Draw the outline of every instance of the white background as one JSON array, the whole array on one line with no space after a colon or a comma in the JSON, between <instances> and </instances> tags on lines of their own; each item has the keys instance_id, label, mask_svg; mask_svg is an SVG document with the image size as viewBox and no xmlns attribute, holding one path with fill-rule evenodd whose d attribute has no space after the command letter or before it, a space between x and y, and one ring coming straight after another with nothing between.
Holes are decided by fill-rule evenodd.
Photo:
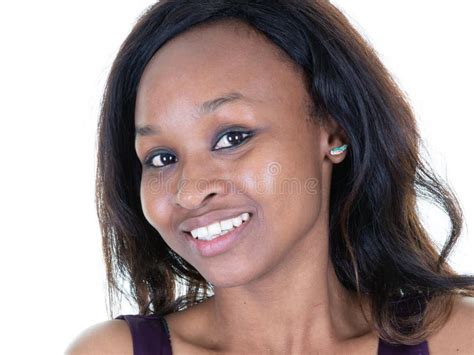
<instances>
[{"instance_id":1,"label":"white background","mask_svg":"<svg viewBox=\"0 0 474 355\"><path fill-rule=\"evenodd\" d=\"M0 155L2 168L0 189L2 204L0 261L1 283L0 299L2 322L0 354L60 354L76 335L85 328L107 319L105 304L105 275L101 252L101 244L94 202L94 189L96 126L101 95L107 74L119 46L140 14L152 1L78 1L44 1L2 2L0 6L0 110L1 124ZM341 7L375 47L384 62L410 98L420 126L420 130L434 167L451 184L463 207L467 226L474 224L473 152L470 143L473 133L474 110L473 106L474 58L472 6L470 1L385 1L339 0L333 2ZM450 260L457 271L471 274L474 270L473 252L474 236L465 228L457 247ZM438 244L444 242L447 218L438 211L426 205L421 209L428 227ZM125 307L122 313L134 312L133 307Z\"/></svg>"}]
</instances>

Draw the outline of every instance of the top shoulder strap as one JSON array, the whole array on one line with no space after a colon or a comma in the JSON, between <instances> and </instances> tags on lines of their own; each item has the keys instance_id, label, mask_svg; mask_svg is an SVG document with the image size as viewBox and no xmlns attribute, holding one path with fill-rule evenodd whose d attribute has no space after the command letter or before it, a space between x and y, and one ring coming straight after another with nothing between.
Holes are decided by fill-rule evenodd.
<instances>
[{"instance_id":1,"label":"top shoulder strap","mask_svg":"<svg viewBox=\"0 0 474 355\"><path fill-rule=\"evenodd\" d=\"M398 345L385 342L383 339L379 338L378 355L429 355L428 343L426 340L423 342L416 345Z\"/></svg>"},{"instance_id":2,"label":"top shoulder strap","mask_svg":"<svg viewBox=\"0 0 474 355\"><path fill-rule=\"evenodd\" d=\"M166 320L162 317L154 315L149 315L145 316L139 315L121 315L115 318L116 319L126 320L131 333L133 344L133 355L172 355L170 338Z\"/></svg>"}]
</instances>

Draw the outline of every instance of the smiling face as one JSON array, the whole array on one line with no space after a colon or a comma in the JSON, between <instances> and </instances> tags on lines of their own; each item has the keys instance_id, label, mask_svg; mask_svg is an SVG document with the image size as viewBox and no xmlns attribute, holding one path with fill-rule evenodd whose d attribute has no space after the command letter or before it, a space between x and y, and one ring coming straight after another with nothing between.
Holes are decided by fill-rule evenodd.
<instances>
[{"instance_id":1,"label":"smiling face","mask_svg":"<svg viewBox=\"0 0 474 355\"><path fill-rule=\"evenodd\" d=\"M217 287L241 285L257 279L294 255L290 252L299 246L317 243L316 227L326 213L328 183L332 165L326 157L327 134L324 128L308 123L310 98L305 89L303 76L292 64L285 60L277 47L239 23L227 22L193 29L171 40L156 53L146 68L138 89L135 114L136 138L136 152L143 165L141 188L142 208L147 219L174 251L190 263L209 281ZM236 211L249 211L252 215L240 241L226 252L210 257L201 255L179 229L194 217L204 215L211 211L229 212Z\"/></svg>"}]
</instances>

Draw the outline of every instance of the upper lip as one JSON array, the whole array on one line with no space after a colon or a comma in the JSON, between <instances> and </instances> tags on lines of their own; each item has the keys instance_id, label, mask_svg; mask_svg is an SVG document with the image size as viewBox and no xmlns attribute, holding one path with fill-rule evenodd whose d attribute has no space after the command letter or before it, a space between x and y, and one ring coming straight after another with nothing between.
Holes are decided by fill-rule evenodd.
<instances>
[{"instance_id":1,"label":"upper lip","mask_svg":"<svg viewBox=\"0 0 474 355\"><path fill-rule=\"evenodd\" d=\"M207 226L213 223L228 219L239 216L243 213L248 212L246 213L252 214L251 210L239 209L237 210L219 210L210 212L200 216L188 219L181 223L179 229L185 232L189 232L197 228Z\"/></svg>"}]
</instances>

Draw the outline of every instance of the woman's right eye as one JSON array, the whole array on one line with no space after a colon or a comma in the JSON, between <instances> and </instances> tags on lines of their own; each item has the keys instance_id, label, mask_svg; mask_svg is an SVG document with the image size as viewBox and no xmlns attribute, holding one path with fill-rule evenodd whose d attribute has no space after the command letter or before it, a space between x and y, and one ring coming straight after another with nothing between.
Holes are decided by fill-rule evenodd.
<instances>
[{"instance_id":1,"label":"woman's right eye","mask_svg":"<svg viewBox=\"0 0 474 355\"><path fill-rule=\"evenodd\" d=\"M153 168L161 168L169 164L169 163L176 162L177 160L175 156L171 154L167 153L159 153L151 156L145 163L146 166Z\"/></svg>"}]
</instances>

